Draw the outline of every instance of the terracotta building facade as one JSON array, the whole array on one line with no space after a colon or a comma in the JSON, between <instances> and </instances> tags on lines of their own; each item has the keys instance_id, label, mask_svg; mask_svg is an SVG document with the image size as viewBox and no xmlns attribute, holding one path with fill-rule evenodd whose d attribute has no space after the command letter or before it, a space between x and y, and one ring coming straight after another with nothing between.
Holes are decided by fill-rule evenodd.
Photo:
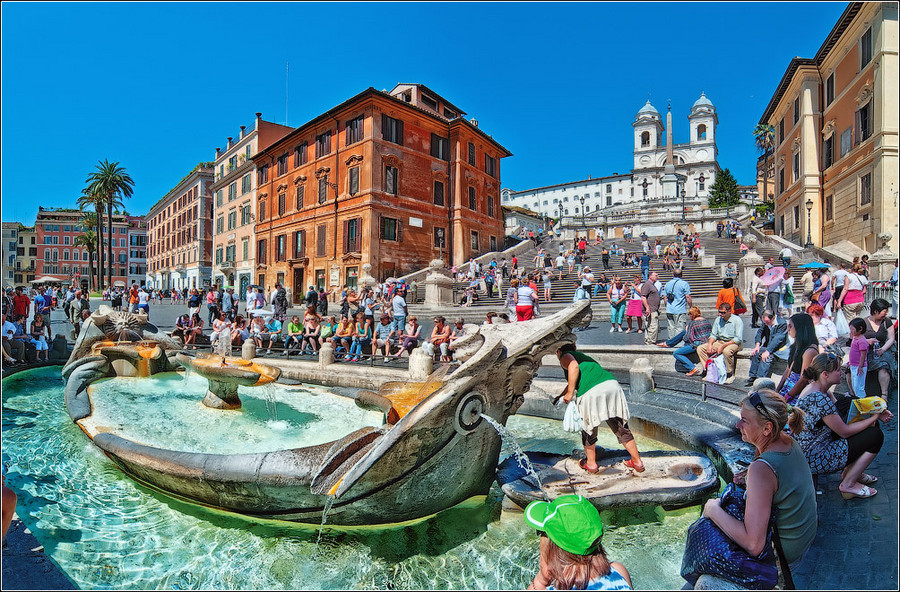
<instances>
[{"instance_id":1,"label":"terracotta building facade","mask_svg":"<svg viewBox=\"0 0 900 592\"><path fill-rule=\"evenodd\" d=\"M217 148L214 166L215 175L212 187L214 198L213 284L221 286L233 286L239 298L255 279L255 221L257 185L256 165L251 158L262 148L291 132L293 128L262 120L262 113L257 113L252 129L241 126L237 138L227 137L225 150Z\"/></svg>"},{"instance_id":2,"label":"terracotta building facade","mask_svg":"<svg viewBox=\"0 0 900 592\"><path fill-rule=\"evenodd\" d=\"M199 163L171 190L151 208L146 217L148 242L146 284L150 287L162 289L204 288L209 286L212 272L213 216L213 162Z\"/></svg>"},{"instance_id":3,"label":"terracotta building facade","mask_svg":"<svg viewBox=\"0 0 900 592\"><path fill-rule=\"evenodd\" d=\"M505 231L500 201L500 160L511 153L477 127L477 122L463 119L464 112L421 84L399 84L390 92L368 89L314 119L262 150L253 159L257 169L256 248L257 284L271 288L277 280L284 284L296 304L310 285L324 288L356 285L366 263L371 265L371 275L378 280L403 275L426 266L431 259L440 258L451 264L461 264L473 256L501 249Z\"/></svg>"},{"instance_id":4,"label":"terracotta building facade","mask_svg":"<svg viewBox=\"0 0 900 592\"><path fill-rule=\"evenodd\" d=\"M774 126L776 146L768 189L775 197L775 232L798 244L805 244L808 238L814 245L828 248L848 240L841 249L849 255L875 251L882 246L878 236L883 233L892 234L887 246L896 253L898 245L898 48L897 3L855 2L849 4L813 59L794 57L760 121Z\"/></svg>"}]
</instances>

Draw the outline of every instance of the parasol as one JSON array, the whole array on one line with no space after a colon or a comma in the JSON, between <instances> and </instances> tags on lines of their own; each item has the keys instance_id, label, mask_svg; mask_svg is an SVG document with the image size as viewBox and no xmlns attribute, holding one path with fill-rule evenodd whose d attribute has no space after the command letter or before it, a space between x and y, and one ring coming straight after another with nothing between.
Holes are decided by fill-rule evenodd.
<instances>
[{"instance_id":1,"label":"parasol","mask_svg":"<svg viewBox=\"0 0 900 592\"><path fill-rule=\"evenodd\" d=\"M815 261L798 266L799 269L825 269L831 266L822 262Z\"/></svg>"},{"instance_id":2,"label":"parasol","mask_svg":"<svg viewBox=\"0 0 900 592\"><path fill-rule=\"evenodd\" d=\"M766 271L760 278L760 282L762 285L769 286L783 280L785 271L785 267L775 266Z\"/></svg>"}]
</instances>

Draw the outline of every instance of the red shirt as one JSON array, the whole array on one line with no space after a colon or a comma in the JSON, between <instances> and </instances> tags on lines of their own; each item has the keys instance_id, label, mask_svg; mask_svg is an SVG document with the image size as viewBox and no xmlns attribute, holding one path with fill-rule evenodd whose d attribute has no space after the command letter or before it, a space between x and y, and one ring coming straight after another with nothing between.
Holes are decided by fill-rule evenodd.
<instances>
[{"instance_id":1,"label":"red shirt","mask_svg":"<svg viewBox=\"0 0 900 592\"><path fill-rule=\"evenodd\" d=\"M23 316L27 316L29 311L30 303L30 298L23 293L19 293L21 294L16 294L13 298L13 309L16 315Z\"/></svg>"}]
</instances>

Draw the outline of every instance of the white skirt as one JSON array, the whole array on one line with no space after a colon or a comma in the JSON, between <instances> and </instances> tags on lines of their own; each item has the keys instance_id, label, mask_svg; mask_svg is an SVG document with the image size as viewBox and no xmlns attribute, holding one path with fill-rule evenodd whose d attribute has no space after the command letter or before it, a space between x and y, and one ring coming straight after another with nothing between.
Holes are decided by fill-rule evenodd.
<instances>
[{"instance_id":1,"label":"white skirt","mask_svg":"<svg viewBox=\"0 0 900 592\"><path fill-rule=\"evenodd\" d=\"M582 417L584 431L589 433L596 427L604 423L609 419L617 417L627 422L630 416L628 405L622 388L616 380L608 380L597 385L576 399L578 410Z\"/></svg>"}]
</instances>

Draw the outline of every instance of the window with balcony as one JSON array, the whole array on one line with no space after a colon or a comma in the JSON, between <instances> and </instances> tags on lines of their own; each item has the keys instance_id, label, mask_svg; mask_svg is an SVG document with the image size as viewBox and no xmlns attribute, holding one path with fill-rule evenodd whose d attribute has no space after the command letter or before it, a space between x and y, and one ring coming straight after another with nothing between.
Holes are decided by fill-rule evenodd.
<instances>
[{"instance_id":1,"label":"window with balcony","mask_svg":"<svg viewBox=\"0 0 900 592\"><path fill-rule=\"evenodd\" d=\"M450 158L449 149L449 139L433 133L431 135L431 156L448 162Z\"/></svg>"},{"instance_id":2,"label":"window with balcony","mask_svg":"<svg viewBox=\"0 0 900 592\"><path fill-rule=\"evenodd\" d=\"M215 259L216 264L221 264L223 260L223 251L222 247L218 247L216 250Z\"/></svg>"},{"instance_id":3,"label":"window with balcony","mask_svg":"<svg viewBox=\"0 0 900 592\"><path fill-rule=\"evenodd\" d=\"M348 121L347 122L345 128L345 145L349 146L349 145L363 140L364 118L363 114L357 117Z\"/></svg>"},{"instance_id":4,"label":"window with balcony","mask_svg":"<svg viewBox=\"0 0 900 592\"><path fill-rule=\"evenodd\" d=\"M331 132L330 130L316 136L316 159L331 153Z\"/></svg>"},{"instance_id":5,"label":"window with balcony","mask_svg":"<svg viewBox=\"0 0 900 592\"><path fill-rule=\"evenodd\" d=\"M295 168L300 166L306 164L307 160L308 148L308 142L304 142L294 148L294 166Z\"/></svg>"},{"instance_id":6,"label":"window with balcony","mask_svg":"<svg viewBox=\"0 0 900 592\"><path fill-rule=\"evenodd\" d=\"M433 181L433 199L434 205L441 206L445 206L444 197L444 186L443 182L439 181Z\"/></svg>"},{"instance_id":7,"label":"window with balcony","mask_svg":"<svg viewBox=\"0 0 900 592\"><path fill-rule=\"evenodd\" d=\"M380 227L380 237L382 240L395 241L400 241L400 224L398 220L393 218L382 217Z\"/></svg>"},{"instance_id":8,"label":"window with balcony","mask_svg":"<svg viewBox=\"0 0 900 592\"><path fill-rule=\"evenodd\" d=\"M384 140L403 146L403 121L398 119L392 118L385 114L382 114L382 135Z\"/></svg>"},{"instance_id":9,"label":"window with balcony","mask_svg":"<svg viewBox=\"0 0 900 592\"><path fill-rule=\"evenodd\" d=\"M474 211L478 210L477 209L477 203L476 188L472 186L468 186L468 196L469 208Z\"/></svg>"},{"instance_id":10,"label":"window with balcony","mask_svg":"<svg viewBox=\"0 0 900 592\"><path fill-rule=\"evenodd\" d=\"M348 191L351 196L356 195L359 191L359 166L349 167L348 174Z\"/></svg>"},{"instance_id":11,"label":"window with balcony","mask_svg":"<svg viewBox=\"0 0 900 592\"><path fill-rule=\"evenodd\" d=\"M355 218L344 221L344 253L360 252L360 236L361 218Z\"/></svg>"},{"instance_id":12,"label":"window with balcony","mask_svg":"<svg viewBox=\"0 0 900 592\"><path fill-rule=\"evenodd\" d=\"M397 167L387 166L385 168L385 192L391 195L398 195L398 171Z\"/></svg>"},{"instance_id":13,"label":"window with balcony","mask_svg":"<svg viewBox=\"0 0 900 592\"><path fill-rule=\"evenodd\" d=\"M226 246L225 251L225 260L233 263L235 260L235 253L236 245L229 245L231 246Z\"/></svg>"},{"instance_id":14,"label":"window with balcony","mask_svg":"<svg viewBox=\"0 0 900 592\"><path fill-rule=\"evenodd\" d=\"M296 188L296 210L301 210L304 205L304 201L305 185L298 185Z\"/></svg>"}]
</instances>

